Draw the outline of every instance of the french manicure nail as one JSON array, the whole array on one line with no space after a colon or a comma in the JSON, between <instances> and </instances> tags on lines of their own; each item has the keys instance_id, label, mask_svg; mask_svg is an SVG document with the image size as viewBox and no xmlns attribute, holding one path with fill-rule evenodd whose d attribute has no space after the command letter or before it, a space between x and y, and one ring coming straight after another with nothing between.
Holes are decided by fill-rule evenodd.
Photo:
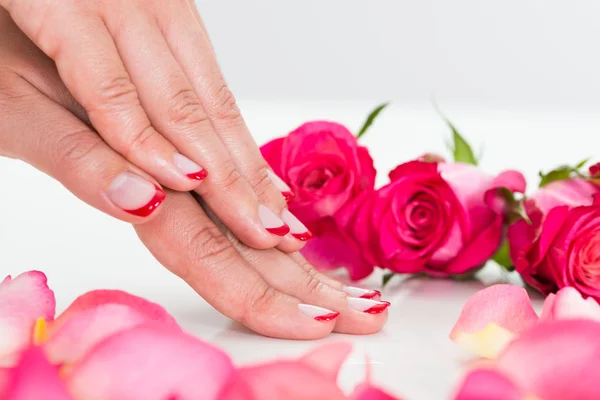
<instances>
[{"instance_id":1,"label":"french manicure nail","mask_svg":"<svg viewBox=\"0 0 600 400\"><path fill-rule=\"evenodd\" d=\"M271 210L267 207L263 205L259 205L259 217L263 225L267 231L275 235L280 236L284 236L290 232L290 228Z\"/></svg>"},{"instance_id":2,"label":"french manicure nail","mask_svg":"<svg viewBox=\"0 0 600 400\"><path fill-rule=\"evenodd\" d=\"M318 321L324 322L333 320L341 314L339 312L316 306L307 304L299 304L298 307L301 313L308 317L312 318Z\"/></svg>"},{"instance_id":3,"label":"french manicure nail","mask_svg":"<svg viewBox=\"0 0 600 400\"><path fill-rule=\"evenodd\" d=\"M287 202L291 201L295 195L291 189L280 177L270 170L267 171L267 172L271 181L284 197Z\"/></svg>"},{"instance_id":4,"label":"french manicure nail","mask_svg":"<svg viewBox=\"0 0 600 400\"><path fill-rule=\"evenodd\" d=\"M371 314L378 314L383 312L386 308L390 306L390 303L386 301L378 301L370 299L353 297L349 297L347 300L350 307L358 311Z\"/></svg>"},{"instance_id":5,"label":"french manicure nail","mask_svg":"<svg viewBox=\"0 0 600 400\"><path fill-rule=\"evenodd\" d=\"M178 170L189 178L193 180L199 181L205 179L208 175L207 171L191 160L179 153L174 153L173 158L174 164Z\"/></svg>"},{"instance_id":6,"label":"french manicure nail","mask_svg":"<svg viewBox=\"0 0 600 400\"><path fill-rule=\"evenodd\" d=\"M349 295L353 297L369 299L374 299L372 298L377 297L381 296L381 292L377 290L370 290L357 287L348 286L344 286L343 291Z\"/></svg>"},{"instance_id":7,"label":"french manicure nail","mask_svg":"<svg viewBox=\"0 0 600 400\"><path fill-rule=\"evenodd\" d=\"M151 214L164 200L166 196L165 192L159 187L145 179L131 172L124 172L116 177L109 187L107 194L111 201L120 208L129 213L141 217L145 217Z\"/></svg>"},{"instance_id":8,"label":"french manicure nail","mask_svg":"<svg viewBox=\"0 0 600 400\"><path fill-rule=\"evenodd\" d=\"M282 220L289 226L291 235L297 239L303 241L307 241L312 237L312 233L308 230L304 224L298 220L298 218L293 215L289 210L285 209L282 213Z\"/></svg>"}]
</instances>

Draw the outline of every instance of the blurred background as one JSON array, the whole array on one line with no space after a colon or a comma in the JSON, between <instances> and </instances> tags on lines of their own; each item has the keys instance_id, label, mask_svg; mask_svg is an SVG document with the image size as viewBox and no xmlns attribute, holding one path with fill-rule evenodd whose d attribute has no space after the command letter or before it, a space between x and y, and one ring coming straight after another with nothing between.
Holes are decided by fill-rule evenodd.
<instances>
[{"instance_id":1,"label":"blurred background","mask_svg":"<svg viewBox=\"0 0 600 400\"><path fill-rule=\"evenodd\" d=\"M401 103L427 105L433 92L444 102L460 105L507 109L554 109L595 110L600 104L600 54L598 50L600 3L596 0L515 0L493 1L467 0L318 0L284 1L276 0L234 1L197 0L197 5L210 33L226 76L239 99L320 100L336 101L365 100L375 102L388 99Z\"/></svg>"},{"instance_id":2,"label":"blurred background","mask_svg":"<svg viewBox=\"0 0 600 400\"><path fill-rule=\"evenodd\" d=\"M562 1L556 0L516 0L494 1L464 0L376 0L232 1L196 0L209 31L226 77L258 142L281 136L307 120L326 119L343 123L357 131L368 112L381 102L391 101L391 105L361 141L369 147L380 171L378 184L385 184L387 170L428 150L448 155L446 141L450 132L431 106L433 97L481 157L481 165L491 172L513 167L522 170L534 188L539 170L548 171L562 163L575 164L583 159L600 157L600 53L596 50L600 31L600 2L593 0Z\"/></svg>"}]
</instances>

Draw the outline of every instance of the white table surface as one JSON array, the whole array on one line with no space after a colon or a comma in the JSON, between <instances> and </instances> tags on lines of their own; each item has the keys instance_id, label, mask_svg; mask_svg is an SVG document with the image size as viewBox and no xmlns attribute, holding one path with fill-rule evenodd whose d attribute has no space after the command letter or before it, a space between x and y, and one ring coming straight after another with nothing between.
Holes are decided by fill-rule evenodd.
<instances>
[{"instance_id":1,"label":"white table surface","mask_svg":"<svg viewBox=\"0 0 600 400\"><path fill-rule=\"evenodd\" d=\"M237 363L247 363L282 356L295 356L315 346L317 342L287 341L261 337L232 322L215 311L180 280L163 269L144 248L129 225L112 219L82 203L55 181L21 162L0 157L0 276L36 269L45 271L56 294L58 311L62 310L79 294L95 288L119 288L159 303L172 313L184 328L226 350ZM331 335L327 340L349 340L356 346L342 371L340 384L347 389L364 376L365 354L369 357L375 382L409 399L446 399L461 375L467 357L448 340L448 334L462 306L471 294L485 285L480 281L462 282L421 279L395 280L384 291L384 298L392 303L387 324L381 332L370 336ZM506 168L521 168L533 182L539 168L549 168L562 162L575 162L598 153L600 146L600 116L585 113L535 112L518 112L449 109L445 111L478 150L485 144L483 166L493 172ZM448 130L430 108L413 108L396 105L385 111L365 138L380 172L378 184L385 182L385 173L400 162L426 151L443 152ZM283 134L309 119L327 119L339 121L356 130L373 104L295 104L240 102L248 123L260 143ZM486 284L502 278L492 264L481 276ZM364 283L376 289L381 279L378 275ZM536 308L541 304L541 297L534 296Z\"/></svg>"}]
</instances>

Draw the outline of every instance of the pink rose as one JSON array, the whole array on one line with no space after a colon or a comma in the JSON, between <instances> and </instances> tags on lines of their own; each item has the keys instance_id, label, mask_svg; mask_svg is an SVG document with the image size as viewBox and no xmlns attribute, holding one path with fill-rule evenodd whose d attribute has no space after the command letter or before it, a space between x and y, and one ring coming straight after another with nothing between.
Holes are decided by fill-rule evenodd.
<instances>
[{"instance_id":1,"label":"pink rose","mask_svg":"<svg viewBox=\"0 0 600 400\"><path fill-rule=\"evenodd\" d=\"M261 147L262 154L273 170L277 174L290 186L295 195L289 206L291 211L314 231L318 231L313 224L323 218L333 216L342 206L365 190L373 190L376 172L373 166L373 161L365 147L359 146L356 139L348 129L337 123L321 121L305 123L285 137L273 140Z\"/></svg>"},{"instance_id":2,"label":"pink rose","mask_svg":"<svg viewBox=\"0 0 600 400\"><path fill-rule=\"evenodd\" d=\"M549 293L568 286L574 287L585 297L600 299L600 194L596 194L594 203L590 205L571 207L565 205L552 208L545 216L541 228L532 243L526 245L521 248L516 257L515 264L517 270L529 284L544 293ZM511 238L518 234L512 227Z\"/></svg>"},{"instance_id":3,"label":"pink rose","mask_svg":"<svg viewBox=\"0 0 600 400\"><path fill-rule=\"evenodd\" d=\"M314 236L303 248L302 253L316 268L323 269L346 267L349 271L350 277L355 280L368 276L374 267L365 263L358 257L354 257L354 252L361 249L347 249L353 245L344 240L333 217L337 211L360 194L373 192L376 172L373 165L373 161L365 147L359 146L356 139L348 129L341 125L333 122L316 121L304 124L285 137L273 140L261 148L262 154L273 169L294 191L295 197L289 202L289 208L312 232Z\"/></svg>"},{"instance_id":4,"label":"pink rose","mask_svg":"<svg viewBox=\"0 0 600 400\"><path fill-rule=\"evenodd\" d=\"M600 192L600 188L581 178L576 178L553 182L541 188L524 201L525 210L532 223L528 223L524 220L519 220L511 226L508 231L511 258L518 271L527 283L544 293L550 293L564 286L557 286L555 279L550 270L537 263L532 257L537 258L530 253L536 248L535 243L540 241L542 236L547 239L549 233L553 238L554 234L548 230L553 229L552 225L546 224L546 220L552 211L557 208L564 210L565 208L591 205L595 194ZM547 243L544 243L544 253L548 250Z\"/></svg>"},{"instance_id":5,"label":"pink rose","mask_svg":"<svg viewBox=\"0 0 600 400\"><path fill-rule=\"evenodd\" d=\"M391 183L375 192L363 194L336 215L337 223L344 228L345 239L356 242L355 247L362 249L361 255L365 262L402 273L426 272L435 276L446 276L465 273L484 264L496 251L501 243L506 202L499 195L504 187L514 192L524 190L525 184L523 176L515 171L508 171L494 177L487 175L475 166L459 163L436 163L413 161L400 165L390 173Z\"/></svg>"}]
</instances>

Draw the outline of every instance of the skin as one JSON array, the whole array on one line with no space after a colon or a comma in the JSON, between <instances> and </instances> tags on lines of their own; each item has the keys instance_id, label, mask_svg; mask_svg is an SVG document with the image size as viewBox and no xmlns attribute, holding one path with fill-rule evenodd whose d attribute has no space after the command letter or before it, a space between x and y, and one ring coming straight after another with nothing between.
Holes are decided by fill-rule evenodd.
<instances>
[{"instance_id":1,"label":"skin","mask_svg":"<svg viewBox=\"0 0 600 400\"><path fill-rule=\"evenodd\" d=\"M66 157L76 157L88 152L102 153L108 158L103 173L90 177L97 187L80 194L88 203L117 218L134 223L142 222L142 218L131 215L112 204L104 193L114 179L123 171L132 171L153 183L178 191L194 191L203 197L221 220L246 244L255 248L270 248L282 244L282 248L289 251L299 250L303 243L269 233L261 223L258 213L259 204L263 204L279 215L286 207L286 201L267 175L268 167L250 133L220 70L208 35L192 0L24 0L0 0L0 6L7 10L15 23L54 63L63 82L95 129L94 139L76 139L84 142L75 149L66 150ZM188 178L174 166L173 157L177 151L208 171L208 177L200 182Z\"/></svg>"},{"instance_id":2,"label":"skin","mask_svg":"<svg viewBox=\"0 0 600 400\"><path fill-rule=\"evenodd\" d=\"M217 211L212 212L211 197L202 196L206 203L191 194L166 189L167 197L154 217L133 226L144 244L163 265L181 278L220 312L263 335L291 339L314 339L324 337L332 331L355 334L371 334L381 329L387 318L387 310L380 314L372 315L350 309L341 283L316 271L299 253L287 254L296 248L290 237L279 243L279 248L255 249L238 239L237 231L228 229L219 219ZM103 182L117 171L128 169L145 176L143 172L113 150L92 126L87 112L71 94L59 76L54 61L46 56L18 28L7 13L0 9L0 155L21 159L58 180L81 199L112 215L118 211L107 209L95 182ZM319 322L300 313L297 305L301 303L314 305L341 312L340 316L333 321Z\"/></svg>"}]
</instances>

